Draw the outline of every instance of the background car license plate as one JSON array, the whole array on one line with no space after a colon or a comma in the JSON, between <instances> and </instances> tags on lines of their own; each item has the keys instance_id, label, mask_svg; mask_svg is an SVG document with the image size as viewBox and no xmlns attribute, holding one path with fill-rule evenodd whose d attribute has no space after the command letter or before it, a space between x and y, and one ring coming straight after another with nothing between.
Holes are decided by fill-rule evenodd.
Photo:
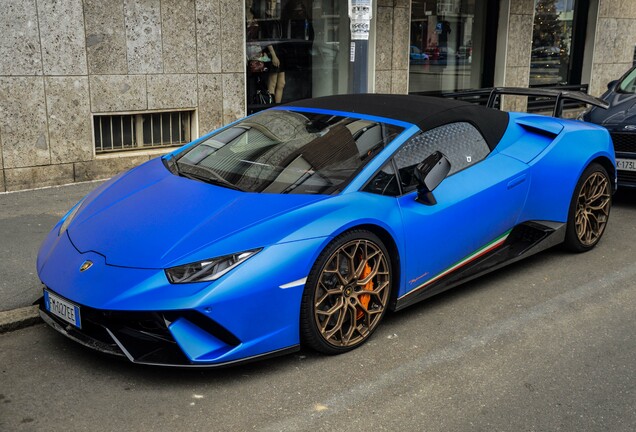
<instances>
[{"instance_id":1,"label":"background car license plate","mask_svg":"<svg viewBox=\"0 0 636 432\"><path fill-rule=\"evenodd\" d=\"M617 169L621 170L630 171L636 171L636 159L616 159Z\"/></svg>"},{"instance_id":2,"label":"background car license plate","mask_svg":"<svg viewBox=\"0 0 636 432\"><path fill-rule=\"evenodd\" d=\"M63 299L52 293L44 289L44 302L46 310L54 315L79 328L81 328L80 307L68 301Z\"/></svg>"}]
</instances>

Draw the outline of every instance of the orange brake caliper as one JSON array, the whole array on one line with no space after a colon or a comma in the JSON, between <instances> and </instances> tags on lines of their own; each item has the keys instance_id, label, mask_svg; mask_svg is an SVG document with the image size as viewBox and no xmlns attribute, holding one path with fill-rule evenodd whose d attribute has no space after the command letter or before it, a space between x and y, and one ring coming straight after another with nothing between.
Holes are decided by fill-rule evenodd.
<instances>
[{"instance_id":1,"label":"orange brake caliper","mask_svg":"<svg viewBox=\"0 0 636 432\"><path fill-rule=\"evenodd\" d=\"M363 294L359 296L359 301L362 306L367 310L369 305L371 296L368 294ZM361 278L363 279L369 276L372 270L368 263L366 263L362 273ZM364 291L373 291L373 282L371 279L363 288ZM359 308L357 312L356 320L360 320L364 315L364 311Z\"/></svg>"}]
</instances>

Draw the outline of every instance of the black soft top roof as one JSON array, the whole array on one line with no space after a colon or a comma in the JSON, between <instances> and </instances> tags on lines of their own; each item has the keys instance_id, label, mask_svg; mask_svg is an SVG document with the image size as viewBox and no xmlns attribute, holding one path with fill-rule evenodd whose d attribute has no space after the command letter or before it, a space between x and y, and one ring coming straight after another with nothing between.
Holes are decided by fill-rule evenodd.
<instances>
[{"instance_id":1,"label":"black soft top roof","mask_svg":"<svg viewBox=\"0 0 636 432\"><path fill-rule=\"evenodd\" d=\"M384 117L414 124L424 131L449 123L464 121L473 124L483 135L488 145L492 149L498 144L508 125L509 115L505 112L465 102L449 99L425 96L384 94L354 94L352 95L340 95L301 100L287 104L287 106L339 111Z\"/></svg>"}]
</instances>

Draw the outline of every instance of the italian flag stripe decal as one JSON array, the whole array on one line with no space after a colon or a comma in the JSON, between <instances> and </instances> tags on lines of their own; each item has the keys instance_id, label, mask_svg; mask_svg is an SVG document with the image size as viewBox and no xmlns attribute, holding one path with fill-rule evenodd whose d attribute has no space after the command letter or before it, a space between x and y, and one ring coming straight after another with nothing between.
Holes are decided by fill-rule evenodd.
<instances>
[{"instance_id":1,"label":"italian flag stripe decal","mask_svg":"<svg viewBox=\"0 0 636 432\"><path fill-rule=\"evenodd\" d=\"M450 267L428 281L407 293L400 298L403 298L435 282L447 275L469 263L490 252L502 245L508 237L511 231L509 230L488 244L484 246L475 252Z\"/></svg>"}]
</instances>

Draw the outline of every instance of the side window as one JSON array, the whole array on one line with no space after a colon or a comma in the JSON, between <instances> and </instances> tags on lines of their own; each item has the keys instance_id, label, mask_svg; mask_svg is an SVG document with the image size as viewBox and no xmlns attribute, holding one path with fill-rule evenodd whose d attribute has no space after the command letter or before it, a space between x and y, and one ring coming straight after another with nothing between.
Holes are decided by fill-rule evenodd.
<instances>
[{"instance_id":1,"label":"side window","mask_svg":"<svg viewBox=\"0 0 636 432\"><path fill-rule=\"evenodd\" d=\"M416 166L435 151L440 151L449 159L451 166L449 176L470 166L482 160L489 154L490 150L484 139L478 130L468 122L458 122L441 126L422 133L412 138L401 147L394 156L399 172L400 181L405 192L410 192L416 188L417 183L413 174Z\"/></svg>"},{"instance_id":2,"label":"side window","mask_svg":"<svg viewBox=\"0 0 636 432\"><path fill-rule=\"evenodd\" d=\"M362 191L383 195L392 196L397 196L401 193L398 184L397 177L391 161L390 161L384 165L384 166L367 185Z\"/></svg>"}]
</instances>

